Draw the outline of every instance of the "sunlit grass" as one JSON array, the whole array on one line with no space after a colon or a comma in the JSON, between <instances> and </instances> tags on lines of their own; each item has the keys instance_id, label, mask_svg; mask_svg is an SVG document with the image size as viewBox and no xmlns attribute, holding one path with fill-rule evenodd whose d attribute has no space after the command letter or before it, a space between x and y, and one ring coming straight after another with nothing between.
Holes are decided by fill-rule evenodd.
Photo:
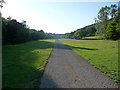
<instances>
[{"instance_id":1,"label":"sunlit grass","mask_svg":"<svg viewBox=\"0 0 120 90\"><path fill-rule=\"evenodd\" d=\"M85 59L97 68L98 68L103 72L105 73L110 77L116 82L119 82L120 84L120 80L118 80L118 41L104 40L83 40L67 39L61 39L61 40L64 44L68 46L76 53Z\"/></svg>"},{"instance_id":2,"label":"sunlit grass","mask_svg":"<svg viewBox=\"0 0 120 90\"><path fill-rule=\"evenodd\" d=\"M40 78L43 72L45 65L47 62L47 60L52 50L54 43L55 40L40 40L38 41L34 41L22 44L16 45L9 45L3 46L3 74L2 72L3 80L3 88L6 87L18 88L23 87L28 83L36 79Z\"/></svg>"},{"instance_id":3,"label":"sunlit grass","mask_svg":"<svg viewBox=\"0 0 120 90\"><path fill-rule=\"evenodd\" d=\"M89 37L84 37L81 39L86 40L98 40L102 39L98 36L91 36Z\"/></svg>"}]
</instances>

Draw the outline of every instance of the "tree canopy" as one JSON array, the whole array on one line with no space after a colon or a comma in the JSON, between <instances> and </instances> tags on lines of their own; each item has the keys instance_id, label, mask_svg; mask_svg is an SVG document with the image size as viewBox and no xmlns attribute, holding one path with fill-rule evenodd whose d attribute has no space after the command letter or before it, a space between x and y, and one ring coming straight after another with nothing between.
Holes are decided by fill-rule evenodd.
<instances>
[{"instance_id":1,"label":"tree canopy","mask_svg":"<svg viewBox=\"0 0 120 90\"><path fill-rule=\"evenodd\" d=\"M63 36L63 34L58 34L46 33L42 30L38 30L32 29L29 28L27 24L26 26L26 21L23 20L22 22L18 22L17 20L13 19L10 17L6 18L8 19L2 18L2 40L3 44L17 44L22 43L33 40L45 39L49 39L62 38Z\"/></svg>"},{"instance_id":2,"label":"tree canopy","mask_svg":"<svg viewBox=\"0 0 120 90\"><path fill-rule=\"evenodd\" d=\"M70 33L66 33L65 36L65 38L78 39L82 39L83 37L94 36L96 35L102 38L103 39L109 39L116 40L120 39L120 8L118 8L118 7L115 3L114 5L106 6L101 8L98 13L97 18L95 18L95 24L89 25L85 27L78 29L75 31Z\"/></svg>"},{"instance_id":3,"label":"tree canopy","mask_svg":"<svg viewBox=\"0 0 120 90\"><path fill-rule=\"evenodd\" d=\"M106 6L101 8L98 14L97 18L96 22L97 20L96 24L97 22L96 27L97 31L96 34L102 38L105 39L109 39L116 40L120 39L119 34L120 36L120 26L119 28L120 20L120 9L116 6L118 5L112 5L110 6Z\"/></svg>"}]
</instances>

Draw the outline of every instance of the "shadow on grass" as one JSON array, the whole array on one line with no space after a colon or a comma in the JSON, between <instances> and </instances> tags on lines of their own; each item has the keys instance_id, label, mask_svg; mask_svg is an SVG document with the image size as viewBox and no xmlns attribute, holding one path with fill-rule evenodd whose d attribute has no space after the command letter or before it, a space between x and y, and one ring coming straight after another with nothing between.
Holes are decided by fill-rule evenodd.
<instances>
[{"instance_id":1,"label":"shadow on grass","mask_svg":"<svg viewBox=\"0 0 120 90\"><path fill-rule=\"evenodd\" d=\"M40 49L44 49L51 48L54 43L55 42L43 41L35 41L31 42L31 44L27 43L26 42L27 47Z\"/></svg>"},{"instance_id":2,"label":"shadow on grass","mask_svg":"<svg viewBox=\"0 0 120 90\"><path fill-rule=\"evenodd\" d=\"M65 49L70 50L70 48L69 47L81 49L90 50L98 50L96 49L90 48L76 47L68 46L66 47L65 45L61 44L62 43L58 40L54 46L54 42L44 41L35 41L22 44L16 45L11 45L3 46L3 60L2 64L3 68L3 75L2 73L3 77L2 76L3 80L3 88L17 88L22 87L26 84L32 81L34 81L34 79L40 78L41 77L43 73L43 69L41 70L36 70L36 69L33 65L35 64L32 64L38 61L36 60L40 58L40 56L39 56L41 52L37 51L35 52L31 52L37 49L41 49L45 50L43 49L53 48L53 47L57 49ZM51 82L54 87L57 87L57 85L51 80L49 76L45 76L48 81ZM36 82L35 83L35 85L37 85ZM30 86L32 86L31 83Z\"/></svg>"},{"instance_id":3,"label":"shadow on grass","mask_svg":"<svg viewBox=\"0 0 120 90\"><path fill-rule=\"evenodd\" d=\"M70 50L70 48L82 49L87 50L99 50L97 49L91 48L79 47L72 46L68 45L63 45L60 40L57 40L54 48L59 49L65 49Z\"/></svg>"},{"instance_id":4,"label":"shadow on grass","mask_svg":"<svg viewBox=\"0 0 120 90\"><path fill-rule=\"evenodd\" d=\"M34 68L31 66L31 67L24 64L19 63L19 62L18 60L19 65L15 64L17 65L15 66L4 67L2 73L3 71L2 80L2 85L3 89L18 88L23 88L27 86L28 87L33 87L31 88L38 87L37 84L33 84L37 82L35 80L39 81L37 80L42 76L43 72L43 70L39 70L39 71ZM32 81L32 85L31 83Z\"/></svg>"},{"instance_id":5,"label":"shadow on grass","mask_svg":"<svg viewBox=\"0 0 120 90\"><path fill-rule=\"evenodd\" d=\"M37 70L36 69L34 66L35 64L33 63L37 63L41 55L41 52L37 51L37 49L44 49L53 48L54 44L53 42L45 41L32 41L34 42L30 42L17 45L6 45L2 47L2 70L3 68L2 73L3 71L2 75L3 83L2 81L3 88L19 88L24 87L24 85L32 81L35 81L33 80L41 77L43 73L43 69ZM42 54L45 55L47 54L43 52ZM36 50L35 51L35 52L32 51ZM43 65L42 69L44 67ZM41 60L44 61L46 60Z\"/></svg>"},{"instance_id":6,"label":"shadow on grass","mask_svg":"<svg viewBox=\"0 0 120 90\"><path fill-rule=\"evenodd\" d=\"M78 49L90 50L97 50L99 49L90 48L78 47L68 46L67 44L68 47Z\"/></svg>"}]
</instances>

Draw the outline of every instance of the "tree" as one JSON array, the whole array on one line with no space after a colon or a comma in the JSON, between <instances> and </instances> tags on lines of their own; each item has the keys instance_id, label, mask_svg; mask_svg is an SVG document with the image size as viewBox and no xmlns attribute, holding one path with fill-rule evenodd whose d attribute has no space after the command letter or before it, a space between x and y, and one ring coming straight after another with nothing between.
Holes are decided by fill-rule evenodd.
<instances>
[{"instance_id":1,"label":"tree","mask_svg":"<svg viewBox=\"0 0 120 90\"><path fill-rule=\"evenodd\" d=\"M109 19L108 15L109 17L109 13L110 7L106 6L104 7L103 7L99 10L98 15L99 22L103 22Z\"/></svg>"},{"instance_id":2,"label":"tree","mask_svg":"<svg viewBox=\"0 0 120 90\"><path fill-rule=\"evenodd\" d=\"M114 40L118 39L118 32L116 31L118 24L117 26L118 20L116 19L118 10L117 7L117 5L112 5L110 6L106 6L101 8L98 14L97 21L95 18L97 32L95 33L98 35L102 38L105 39L114 39Z\"/></svg>"},{"instance_id":3,"label":"tree","mask_svg":"<svg viewBox=\"0 0 120 90\"><path fill-rule=\"evenodd\" d=\"M8 19L3 18L2 21L3 24L2 25L3 29L2 27L2 36L3 34L2 39L3 37L2 41L3 39L3 44L15 44L22 43L28 41L29 37L29 31L25 26L27 25L24 24L23 26L23 23L16 22L18 21L14 19L9 18L11 19L7 18Z\"/></svg>"},{"instance_id":4,"label":"tree","mask_svg":"<svg viewBox=\"0 0 120 90\"><path fill-rule=\"evenodd\" d=\"M73 38L76 39L81 39L82 38L81 34L81 30L78 30L74 33Z\"/></svg>"},{"instance_id":5,"label":"tree","mask_svg":"<svg viewBox=\"0 0 120 90\"><path fill-rule=\"evenodd\" d=\"M111 18L114 18L116 15L117 9L117 5L113 4L115 5L111 5L110 8L110 14Z\"/></svg>"},{"instance_id":6,"label":"tree","mask_svg":"<svg viewBox=\"0 0 120 90\"><path fill-rule=\"evenodd\" d=\"M107 39L111 39L115 40L119 39L119 34L116 29L117 27L116 28L117 23L116 23L115 19L114 19L110 21L108 25L106 30L106 34L105 38Z\"/></svg>"},{"instance_id":7,"label":"tree","mask_svg":"<svg viewBox=\"0 0 120 90\"><path fill-rule=\"evenodd\" d=\"M75 39L82 39L84 37L90 36L94 36L96 31L95 24L91 24L93 25L89 25L84 27L80 29L77 29L74 34L73 37Z\"/></svg>"},{"instance_id":8,"label":"tree","mask_svg":"<svg viewBox=\"0 0 120 90\"><path fill-rule=\"evenodd\" d=\"M3 27L2 30L3 28L2 32L2 36L3 44L17 44L26 42L32 40L46 39L50 39L61 38L62 35L59 35L50 33L46 33L42 30L38 30L37 32L37 30L28 28L27 24L26 26L26 21L22 20L24 21L22 22L21 23L16 20L17 19L13 19L10 17L6 19L4 17L2 20L2 24L3 22L2 27Z\"/></svg>"},{"instance_id":9,"label":"tree","mask_svg":"<svg viewBox=\"0 0 120 90\"><path fill-rule=\"evenodd\" d=\"M98 18L97 16L98 20L98 24L95 25L99 25L97 27L97 35L101 36L101 38L105 38L105 35L108 22L109 19L110 7L107 6L103 7L102 7L98 13Z\"/></svg>"},{"instance_id":10,"label":"tree","mask_svg":"<svg viewBox=\"0 0 120 90\"><path fill-rule=\"evenodd\" d=\"M41 31L38 31L39 35L39 39L44 39L45 38L45 34L43 30L39 30Z\"/></svg>"},{"instance_id":11,"label":"tree","mask_svg":"<svg viewBox=\"0 0 120 90\"><path fill-rule=\"evenodd\" d=\"M116 40L120 39L120 9L118 9L116 16L109 22L108 26L106 32L107 30L106 37L107 39L111 39Z\"/></svg>"}]
</instances>

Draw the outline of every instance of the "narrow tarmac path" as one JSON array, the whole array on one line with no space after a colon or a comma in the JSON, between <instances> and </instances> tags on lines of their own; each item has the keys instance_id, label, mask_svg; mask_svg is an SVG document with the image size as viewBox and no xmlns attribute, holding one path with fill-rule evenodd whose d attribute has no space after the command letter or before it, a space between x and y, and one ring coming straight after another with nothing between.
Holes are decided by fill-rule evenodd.
<instances>
[{"instance_id":1,"label":"narrow tarmac path","mask_svg":"<svg viewBox=\"0 0 120 90\"><path fill-rule=\"evenodd\" d=\"M49 56L48 64L46 66L45 71L42 78L41 79L41 83L40 88L117 88L117 84L107 76L103 73L99 71L99 70L95 68L85 60L79 56L71 50L66 46L62 44L59 40L56 40L55 45L50 57Z\"/></svg>"}]
</instances>

